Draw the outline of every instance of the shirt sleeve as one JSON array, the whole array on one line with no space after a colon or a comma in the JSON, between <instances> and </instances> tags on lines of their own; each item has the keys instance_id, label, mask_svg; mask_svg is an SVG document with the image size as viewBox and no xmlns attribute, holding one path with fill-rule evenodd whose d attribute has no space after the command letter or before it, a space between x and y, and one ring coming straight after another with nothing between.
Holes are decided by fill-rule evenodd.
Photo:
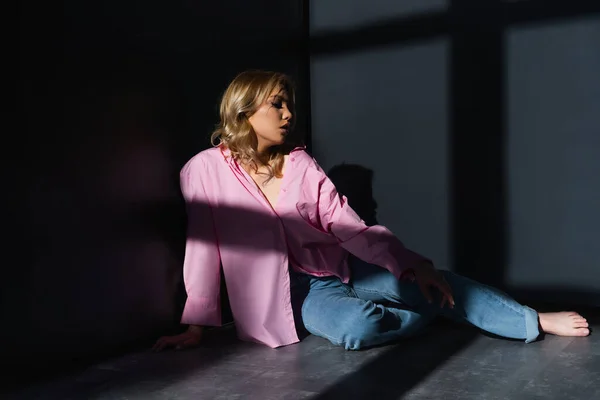
<instances>
[{"instance_id":1,"label":"shirt sleeve","mask_svg":"<svg viewBox=\"0 0 600 400\"><path fill-rule=\"evenodd\" d=\"M207 198L205 188L202 181L202 174L192 167L190 162L180 172L180 186L186 204L187 218L187 233L183 271L183 275L187 298L181 320L181 324L188 324L206 326L221 326L220 289L220 257L212 210Z\"/></svg>"},{"instance_id":2,"label":"shirt sleeve","mask_svg":"<svg viewBox=\"0 0 600 400\"><path fill-rule=\"evenodd\" d=\"M319 182L318 201L319 215L323 229L336 237L343 248L363 261L383 267L400 279L415 268L419 264L431 261L421 255L406 248L402 242L388 229L382 225L367 226L350 206L346 197L340 194L322 169L317 165L317 174Z\"/></svg>"}]
</instances>

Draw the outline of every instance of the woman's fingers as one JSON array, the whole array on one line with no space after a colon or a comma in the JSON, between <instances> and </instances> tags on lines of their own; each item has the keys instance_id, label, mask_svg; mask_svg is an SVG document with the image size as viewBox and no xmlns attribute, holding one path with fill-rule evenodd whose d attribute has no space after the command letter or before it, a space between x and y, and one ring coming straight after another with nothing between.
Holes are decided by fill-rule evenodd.
<instances>
[{"instance_id":1,"label":"woman's fingers","mask_svg":"<svg viewBox=\"0 0 600 400\"><path fill-rule=\"evenodd\" d=\"M162 350L167 346L169 341L169 337L160 337L154 345L152 349L152 350L157 352Z\"/></svg>"},{"instance_id":2,"label":"woman's fingers","mask_svg":"<svg viewBox=\"0 0 600 400\"><path fill-rule=\"evenodd\" d=\"M425 268L416 271L415 277L421 291L426 299L430 303L434 302L430 290L429 286L433 286L441 292L442 296L440 307L443 308L447 302L450 308L454 307L455 303L450 285L447 282L442 274L438 271L432 268Z\"/></svg>"},{"instance_id":3,"label":"woman's fingers","mask_svg":"<svg viewBox=\"0 0 600 400\"><path fill-rule=\"evenodd\" d=\"M177 345L176 350L181 350L198 345L199 341L197 338L188 338Z\"/></svg>"},{"instance_id":4,"label":"woman's fingers","mask_svg":"<svg viewBox=\"0 0 600 400\"><path fill-rule=\"evenodd\" d=\"M444 296L444 304L446 299L447 300L451 308L453 308L455 304L451 289L449 285L446 280L442 277L441 276L441 280L437 282L437 288L441 291Z\"/></svg>"},{"instance_id":5,"label":"woman's fingers","mask_svg":"<svg viewBox=\"0 0 600 400\"><path fill-rule=\"evenodd\" d=\"M190 333L189 331L178 335L170 336L166 336L159 338L152 348L153 351L157 352L169 347L173 347L177 350L179 350L198 345L201 339L201 335Z\"/></svg>"},{"instance_id":6,"label":"woman's fingers","mask_svg":"<svg viewBox=\"0 0 600 400\"><path fill-rule=\"evenodd\" d=\"M152 350L157 352L160 351L164 350L165 348L172 347L176 346L186 338L184 336L180 334L181 335L170 336L166 336L159 338L159 339L153 347Z\"/></svg>"},{"instance_id":7,"label":"woman's fingers","mask_svg":"<svg viewBox=\"0 0 600 400\"><path fill-rule=\"evenodd\" d=\"M419 286L421 291L428 302L431 303L433 302L433 298L430 290L430 286L434 287L440 291L443 296L439 307L443 308L447 302L449 307L453 308L455 304L451 289L449 285L441 275L439 278L417 280Z\"/></svg>"},{"instance_id":8,"label":"woman's fingers","mask_svg":"<svg viewBox=\"0 0 600 400\"><path fill-rule=\"evenodd\" d=\"M420 282L418 282L420 289L424 296L430 304L431 303L433 302L433 300L429 287L429 283L425 282L426 283Z\"/></svg>"}]
</instances>

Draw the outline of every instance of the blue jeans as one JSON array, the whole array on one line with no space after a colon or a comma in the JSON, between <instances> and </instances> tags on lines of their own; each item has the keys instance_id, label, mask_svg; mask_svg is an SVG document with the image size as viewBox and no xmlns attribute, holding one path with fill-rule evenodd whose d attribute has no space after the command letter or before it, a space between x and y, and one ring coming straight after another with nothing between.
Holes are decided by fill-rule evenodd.
<instances>
[{"instance_id":1,"label":"blue jeans","mask_svg":"<svg viewBox=\"0 0 600 400\"><path fill-rule=\"evenodd\" d=\"M451 288L455 302L454 308L440 307L441 296L435 287L430 288L435 302L428 303L416 283L409 281L399 281L385 269L351 257L349 261L352 274L350 284L345 284L335 277L319 278L301 274L297 279L308 280L309 290L301 308L302 321L308 332L327 339L335 345L341 345L350 351L383 344L417 334L438 316L468 323L490 333L511 339L522 339L526 342L534 341L539 336L537 312L520 304L501 291L447 271L441 271Z\"/></svg>"}]
</instances>

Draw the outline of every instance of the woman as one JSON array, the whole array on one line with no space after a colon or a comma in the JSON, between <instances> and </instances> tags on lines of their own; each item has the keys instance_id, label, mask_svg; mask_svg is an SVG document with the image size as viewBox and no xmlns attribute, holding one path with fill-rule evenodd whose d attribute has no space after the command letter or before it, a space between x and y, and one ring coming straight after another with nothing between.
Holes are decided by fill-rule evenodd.
<instances>
[{"instance_id":1,"label":"woman","mask_svg":"<svg viewBox=\"0 0 600 400\"><path fill-rule=\"evenodd\" d=\"M220 268L222 264L238 336L243 340L255 341L274 348L299 342L305 326L309 332L353 351L416 334L438 315L469 323L493 334L532 342L542 331L563 336L587 336L589 332L586 320L574 312L540 313L515 301L502 292L449 272L436 270L430 260L407 249L388 229L379 225L367 226L351 208L319 166L302 148L285 149L286 138L293 126L294 91L290 81L284 74L261 71L248 71L236 76L224 94L220 108L220 123L212 136L214 147L198 153L181 170L181 189L186 201L189 221L184 267L184 281L188 295L181 322L190 326L183 334L158 339L153 349L158 350L168 347L183 348L196 345L201 341L203 326L220 326ZM308 295L300 293L304 284L308 289Z\"/></svg>"}]
</instances>

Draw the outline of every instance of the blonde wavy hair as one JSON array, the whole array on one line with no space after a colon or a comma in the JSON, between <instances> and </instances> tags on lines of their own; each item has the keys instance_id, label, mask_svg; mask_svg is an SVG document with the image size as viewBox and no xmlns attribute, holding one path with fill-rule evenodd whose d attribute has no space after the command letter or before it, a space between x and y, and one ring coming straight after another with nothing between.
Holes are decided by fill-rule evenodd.
<instances>
[{"instance_id":1,"label":"blonde wavy hair","mask_svg":"<svg viewBox=\"0 0 600 400\"><path fill-rule=\"evenodd\" d=\"M215 146L223 146L228 148L235 160L251 167L257 172L260 165L267 167L267 182L274 177L281 178L284 161L285 146L275 146L266 154L257 154L258 141L249 119L268 98L275 89L280 88L287 93L289 98L288 107L294 116L294 102L295 96L293 83L287 75L277 72L257 70L243 72L236 76L224 92L220 105L220 121L211 137L211 143ZM295 118L292 118L292 125Z\"/></svg>"}]
</instances>

